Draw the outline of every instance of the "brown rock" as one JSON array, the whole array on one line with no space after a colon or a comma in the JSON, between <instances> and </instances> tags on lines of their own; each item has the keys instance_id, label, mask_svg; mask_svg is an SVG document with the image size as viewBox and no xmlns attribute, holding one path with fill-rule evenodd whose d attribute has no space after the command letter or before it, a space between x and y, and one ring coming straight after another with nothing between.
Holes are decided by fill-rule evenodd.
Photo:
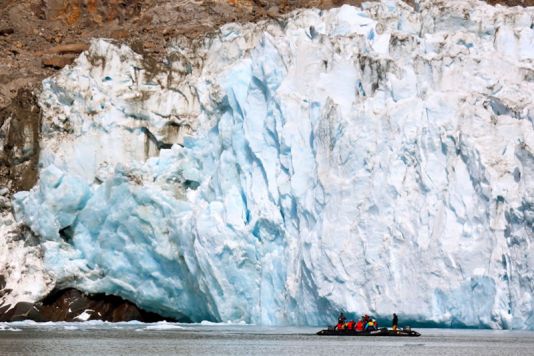
<instances>
[{"instance_id":1,"label":"brown rock","mask_svg":"<svg viewBox=\"0 0 534 356\"><path fill-rule=\"evenodd\" d=\"M14 310L14 309L10 307L12 306L8 304L6 305L1 305L0 308L0 321L5 321L10 320Z\"/></svg>"},{"instance_id":2,"label":"brown rock","mask_svg":"<svg viewBox=\"0 0 534 356\"><path fill-rule=\"evenodd\" d=\"M14 29L12 28L0 28L0 36L4 36L9 35L14 33Z\"/></svg>"},{"instance_id":3,"label":"brown rock","mask_svg":"<svg viewBox=\"0 0 534 356\"><path fill-rule=\"evenodd\" d=\"M112 321L131 320L143 320L144 318L142 315L140 310L134 305L130 303L122 303L113 310L111 312L111 317Z\"/></svg>"},{"instance_id":4,"label":"brown rock","mask_svg":"<svg viewBox=\"0 0 534 356\"><path fill-rule=\"evenodd\" d=\"M534 6L534 0L485 0L492 5L500 4L508 6L520 6L525 7L530 6Z\"/></svg>"},{"instance_id":5,"label":"brown rock","mask_svg":"<svg viewBox=\"0 0 534 356\"><path fill-rule=\"evenodd\" d=\"M110 295L98 294L91 295L85 294L76 289L71 288L51 293L37 308L42 316L48 320L53 321L76 321L78 316L84 312L90 314L90 320L102 320L114 322L136 320L147 322L166 320L174 320L170 318L165 318L160 315L142 310L132 303L119 297Z\"/></svg>"},{"instance_id":6,"label":"brown rock","mask_svg":"<svg viewBox=\"0 0 534 356\"><path fill-rule=\"evenodd\" d=\"M83 1L77 0L42 0L41 5L41 11L47 20L61 20L65 22L69 25L73 25L85 21L99 25L109 21L118 20L120 24L127 18L138 14L146 0L130 0L126 1L122 0L87 0Z\"/></svg>"},{"instance_id":7,"label":"brown rock","mask_svg":"<svg viewBox=\"0 0 534 356\"><path fill-rule=\"evenodd\" d=\"M129 35L129 33L127 30L123 29L118 29L120 30L116 30L111 33L111 37L115 39L127 39Z\"/></svg>"},{"instance_id":8,"label":"brown rock","mask_svg":"<svg viewBox=\"0 0 534 356\"><path fill-rule=\"evenodd\" d=\"M74 43L72 44L68 44L60 45L50 48L45 52L49 53L66 54L72 53L77 54L82 52L88 49L89 45L85 43Z\"/></svg>"},{"instance_id":9,"label":"brown rock","mask_svg":"<svg viewBox=\"0 0 534 356\"><path fill-rule=\"evenodd\" d=\"M39 322L43 322L47 321L41 314L37 307L33 303L21 302L15 306L10 321L14 321L33 320Z\"/></svg>"},{"instance_id":10,"label":"brown rock","mask_svg":"<svg viewBox=\"0 0 534 356\"><path fill-rule=\"evenodd\" d=\"M31 91L21 88L9 106L0 110L0 133L8 138L4 142L4 146L0 148L0 186L8 186L13 185L14 191L24 190L28 190L34 185L37 180L37 167L39 152L40 111L35 98Z\"/></svg>"},{"instance_id":11,"label":"brown rock","mask_svg":"<svg viewBox=\"0 0 534 356\"><path fill-rule=\"evenodd\" d=\"M51 56L42 59L42 63L43 67L50 67L56 69L60 69L64 67L73 63L73 62L76 57L74 56Z\"/></svg>"},{"instance_id":12,"label":"brown rock","mask_svg":"<svg viewBox=\"0 0 534 356\"><path fill-rule=\"evenodd\" d=\"M53 292L46 298L42 302L33 304L32 303L20 302L12 308L8 306L0 306L0 321L32 320L37 321L77 321L82 320L78 317L85 312L90 315L89 320L101 320L113 322L137 320L147 322L152 322L165 320L172 321L175 319L169 318L165 318L157 314L145 311L139 308L135 304L116 296L111 296L102 294L88 295L81 292L75 289L72 288Z\"/></svg>"}]
</instances>

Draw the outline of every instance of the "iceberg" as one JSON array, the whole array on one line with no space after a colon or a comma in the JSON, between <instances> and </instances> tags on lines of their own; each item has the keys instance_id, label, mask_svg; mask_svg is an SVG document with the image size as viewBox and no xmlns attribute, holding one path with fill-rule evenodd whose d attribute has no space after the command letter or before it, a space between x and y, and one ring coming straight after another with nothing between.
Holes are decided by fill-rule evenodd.
<instances>
[{"instance_id":1,"label":"iceberg","mask_svg":"<svg viewBox=\"0 0 534 356\"><path fill-rule=\"evenodd\" d=\"M43 111L39 183L30 191L14 195L15 217L41 238L45 271L53 276L56 287L74 287L87 292L114 294L132 301L147 310L184 321L240 321L260 325L316 325L330 322L339 310L387 318L394 312L412 321L436 325L534 329L534 103L534 9L494 7L475 0L420 1L417 11L400 1L385 0L356 7L346 6L326 11L312 9L295 11L279 21L224 25L218 33L196 42L178 39L169 45L167 60L156 68L148 67L142 56L125 46L100 38L70 66L44 81L39 103Z\"/></svg>"}]
</instances>

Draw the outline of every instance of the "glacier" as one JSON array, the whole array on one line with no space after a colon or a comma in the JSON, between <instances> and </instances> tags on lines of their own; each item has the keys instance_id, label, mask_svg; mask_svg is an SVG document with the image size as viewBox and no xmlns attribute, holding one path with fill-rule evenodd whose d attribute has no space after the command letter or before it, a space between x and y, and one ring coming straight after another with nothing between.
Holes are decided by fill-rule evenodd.
<instances>
[{"instance_id":1,"label":"glacier","mask_svg":"<svg viewBox=\"0 0 534 356\"><path fill-rule=\"evenodd\" d=\"M415 10L401 1L381 1L327 10L298 10L282 18L253 24L227 24L214 34L199 40L175 39L169 46L166 61L155 65L125 45L103 39L93 40L91 48L58 74L44 81L39 101L42 111L40 180L31 191L16 193L13 203L15 218L38 236L43 252L43 268L56 287L74 287L87 292L114 294L135 302L144 309L188 321L238 321L266 325L316 325L331 322L339 310L387 318L395 311L405 320L436 325L534 329L534 28L534 9L494 7L475 0L419 1Z\"/></svg>"}]
</instances>

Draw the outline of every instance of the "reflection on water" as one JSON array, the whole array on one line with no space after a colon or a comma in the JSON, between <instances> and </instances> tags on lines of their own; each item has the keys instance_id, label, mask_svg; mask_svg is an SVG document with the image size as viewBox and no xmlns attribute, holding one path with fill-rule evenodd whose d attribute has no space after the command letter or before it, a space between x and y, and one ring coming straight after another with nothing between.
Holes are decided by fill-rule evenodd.
<instances>
[{"instance_id":1,"label":"reflection on water","mask_svg":"<svg viewBox=\"0 0 534 356\"><path fill-rule=\"evenodd\" d=\"M248 325L210 324L203 325L167 323L145 324L136 322L126 323L105 323L99 322L77 323L46 323L42 324L23 322L21 323L0 323L0 354L73 354L96 355L168 354L201 355L322 355L343 354L398 355L534 355L534 332L522 331L460 330L432 329L419 329L423 335L417 338L361 337L347 337L315 336L316 328L268 328Z\"/></svg>"}]
</instances>

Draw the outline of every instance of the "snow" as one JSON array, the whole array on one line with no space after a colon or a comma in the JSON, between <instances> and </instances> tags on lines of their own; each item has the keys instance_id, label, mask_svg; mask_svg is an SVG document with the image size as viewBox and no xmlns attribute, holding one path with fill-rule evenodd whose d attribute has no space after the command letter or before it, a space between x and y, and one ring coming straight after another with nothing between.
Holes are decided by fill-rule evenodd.
<instances>
[{"instance_id":1,"label":"snow","mask_svg":"<svg viewBox=\"0 0 534 356\"><path fill-rule=\"evenodd\" d=\"M77 316L73 318L80 321L88 321L92 314L91 313L95 311L93 310L88 309L86 310Z\"/></svg>"},{"instance_id":2,"label":"snow","mask_svg":"<svg viewBox=\"0 0 534 356\"><path fill-rule=\"evenodd\" d=\"M144 330L171 330L184 329L184 327L173 323L163 322L159 322L152 325L147 326ZM138 329L138 331L142 331L144 329Z\"/></svg>"},{"instance_id":3,"label":"snow","mask_svg":"<svg viewBox=\"0 0 534 356\"><path fill-rule=\"evenodd\" d=\"M330 323L339 310L388 318L393 312L413 321L450 325L501 328L534 328L533 292L534 182L533 28L533 9L494 7L472 0L436 1L420 1L418 13L402 2L365 3L362 9L346 6L328 11L300 10L288 15L287 21L224 25L219 33L196 45L178 40L169 46L169 63L155 73L144 67L142 57L123 45L96 39L89 50L55 76L44 81L40 102L43 114L40 182L29 192L17 193L13 202L16 218L41 237L46 272L53 275L56 285L121 296L146 309L183 320L251 323L259 325L316 324Z\"/></svg>"}]
</instances>

